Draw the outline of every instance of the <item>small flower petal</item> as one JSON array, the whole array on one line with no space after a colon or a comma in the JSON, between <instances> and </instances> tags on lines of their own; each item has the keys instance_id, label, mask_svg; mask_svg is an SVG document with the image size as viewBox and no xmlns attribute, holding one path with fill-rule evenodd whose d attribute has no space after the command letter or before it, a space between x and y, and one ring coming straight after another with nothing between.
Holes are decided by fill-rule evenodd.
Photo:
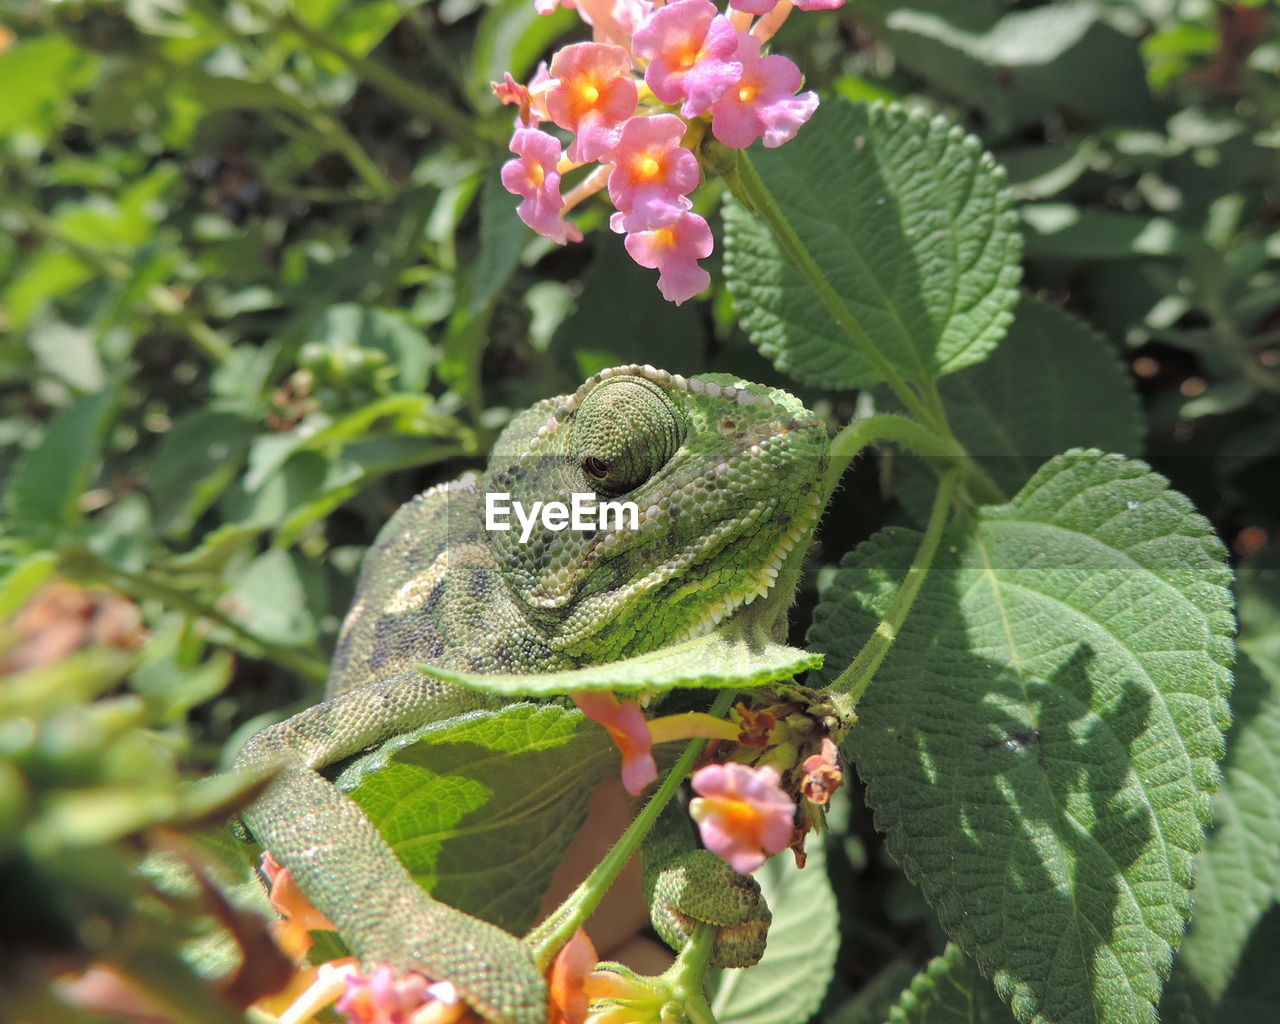
<instances>
[{"instance_id":1,"label":"small flower petal","mask_svg":"<svg viewBox=\"0 0 1280 1024\"><path fill-rule=\"evenodd\" d=\"M597 691L578 691L571 695L581 711L606 729L622 754L622 783L629 794L638 795L657 778L657 767L651 752L652 740L643 712L635 701L620 702L612 693Z\"/></svg>"},{"instance_id":2,"label":"small flower petal","mask_svg":"<svg viewBox=\"0 0 1280 1024\"><path fill-rule=\"evenodd\" d=\"M666 103L683 102L680 111L685 118L697 117L738 80L743 68L733 59L737 44L735 29L710 0L678 0L659 9L637 30L633 39L633 51L636 56L650 61L644 79L656 97Z\"/></svg>"},{"instance_id":3,"label":"small flower petal","mask_svg":"<svg viewBox=\"0 0 1280 1024\"><path fill-rule=\"evenodd\" d=\"M771 13L780 0L730 0L728 7L734 10L749 14L762 16ZM839 0L842 4L843 0Z\"/></svg>"},{"instance_id":4,"label":"small flower petal","mask_svg":"<svg viewBox=\"0 0 1280 1024\"><path fill-rule=\"evenodd\" d=\"M547 93L546 104L551 119L559 126L577 134L567 151L568 158L577 163L604 158L612 149L621 131L621 124L634 113L637 105L637 88L631 73L631 60L626 50L618 46L593 43L579 43L564 47L553 56L550 72L556 83Z\"/></svg>"},{"instance_id":5,"label":"small flower petal","mask_svg":"<svg viewBox=\"0 0 1280 1024\"><path fill-rule=\"evenodd\" d=\"M556 956L548 974L548 1024L582 1024L587 1019L589 998L586 982L600 959L586 931L579 927L569 941Z\"/></svg>"},{"instance_id":6,"label":"small flower petal","mask_svg":"<svg viewBox=\"0 0 1280 1024\"><path fill-rule=\"evenodd\" d=\"M641 266L659 270L658 286L664 298L678 305L707 288L710 283L710 275L697 264L697 260L709 256L713 248L713 237L707 222L696 214L686 213L679 220L661 228L627 234L624 243L628 253Z\"/></svg>"},{"instance_id":7,"label":"small flower petal","mask_svg":"<svg viewBox=\"0 0 1280 1024\"><path fill-rule=\"evenodd\" d=\"M649 117L634 117L625 124L611 158L614 165L608 183L610 197L619 211L611 220L611 227L618 232L648 230L667 225L679 219L693 205L686 197L699 183L700 173L697 159L693 153L679 145L687 126L681 119L670 113Z\"/></svg>"},{"instance_id":8,"label":"small flower petal","mask_svg":"<svg viewBox=\"0 0 1280 1024\"><path fill-rule=\"evenodd\" d=\"M462 1000L455 987L449 982L433 983L422 974L413 971L399 976L390 965L379 965L369 973L351 972L345 976L346 988L334 1007L353 1024L480 1024L479 1019Z\"/></svg>"},{"instance_id":9,"label":"small flower petal","mask_svg":"<svg viewBox=\"0 0 1280 1024\"><path fill-rule=\"evenodd\" d=\"M690 802L690 814L698 823L704 846L727 861L736 872L747 874L757 869L771 856L787 848L793 834L795 805L789 796L780 789L778 771L768 766L757 769L731 762L723 765L709 765L696 772L691 783L699 796Z\"/></svg>"},{"instance_id":10,"label":"small flower petal","mask_svg":"<svg viewBox=\"0 0 1280 1024\"><path fill-rule=\"evenodd\" d=\"M794 7L802 11L831 10L840 8L844 6L845 0L791 0Z\"/></svg>"},{"instance_id":11,"label":"small flower petal","mask_svg":"<svg viewBox=\"0 0 1280 1024\"><path fill-rule=\"evenodd\" d=\"M600 43L610 43L630 49L632 36L636 29L653 10L652 0L577 0L576 5L580 17L593 28L593 41Z\"/></svg>"},{"instance_id":12,"label":"small flower petal","mask_svg":"<svg viewBox=\"0 0 1280 1024\"><path fill-rule=\"evenodd\" d=\"M269 884L269 901L284 918L273 926L273 934L281 949L291 957L299 961L313 945L310 932L316 930L337 930L326 916L316 909L298 887L289 870L278 864L270 852L266 850L261 857L261 866Z\"/></svg>"},{"instance_id":13,"label":"small flower petal","mask_svg":"<svg viewBox=\"0 0 1280 1024\"><path fill-rule=\"evenodd\" d=\"M519 157L504 164L501 171L501 180L508 192L524 197L517 209L518 214L530 227L561 245L569 241L580 241L582 237L577 227L563 219L564 200L559 191L560 175L557 168L561 155L559 140L549 134L533 128L515 130L509 148Z\"/></svg>"},{"instance_id":14,"label":"small flower petal","mask_svg":"<svg viewBox=\"0 0 1280 1024\"><path fill-rule=\"evenodd\" d=\"M812 92L794 95L802 83L801 71L787 57L776 55L760 56L761 41L753 35L742 33L738 35L737 60L741 62L743 71L739 82L723 94L712 106L712 132L719 141L732 148L745 148L758 138L763 138L765 148L775 148L790 140L818 107L818 97Z\"/></svg>"}]
</instances>

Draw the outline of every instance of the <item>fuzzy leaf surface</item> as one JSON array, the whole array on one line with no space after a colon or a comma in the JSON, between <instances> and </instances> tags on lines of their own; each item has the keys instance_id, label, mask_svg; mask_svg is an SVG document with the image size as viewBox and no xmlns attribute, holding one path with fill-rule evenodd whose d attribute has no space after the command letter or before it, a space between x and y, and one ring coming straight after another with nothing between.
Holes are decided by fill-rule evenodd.
<instances>
[{"instance_id":1,"label":"fuzzy leaf surface","mask_svg":"<svg viewBox=\"0 0 1280 1024\"><path fill-rule=\"evenodd\" d=\"M1051 455L1077 447L1093 447L1124 454L1137 454L1142 447L1143 427L1139 402L1127 372L1107 340L1080 320L1057 307L1024 293L1020 298L1009 334L988 360L940 380L939 389L956 437L1007 496L1016 493ZM905 458L896 481L897 493L920 523L926 518L936 476L920 459Z\"/></svg>"},{"instance_id":2,"label":"fuzzy leaf surface","mask_svg":"<svg viewBox=\"0 0 1280 1024\"><path fill-rule=\"evenodd\" d=\"M1002 171L976 138L945 119L897 105L866 107L834 101L824 103L795 140L780 148L752 154L750 158L788 223L813 259L839 320L760 220L735 203L726 206L726 278L744 326L754 343L784 372L804 382L836 389L878 384L885 377L867 348L909 382L925 382L984 359L1004 334L1017 295L1019 238Z\"/></svg>"},{"instance_id":3,"label":"fuzzy leaf surface","mask_svg":"<svg viewBox=\"0 0 1280 1024\"><path fill-rule=\"evenodd\" d=\"M617 765L617 753L606 733L577 711L549 705L518 704L496 711L479 711L435 723L393 739L346 769L336 782L359 803L418 882L444 902L520 934L532 924L541 897L568 844L585 818L591 787Z\"/></svg>"},{"instance_id":4,"label":"fuzzy leaf surface","mask_svg":"<svg viewBox=\"0 0 1280 1024\"><path fill-rule=\"evenodd\" d=\"M894 856L933 905L948 933L980 966L1022 1022L1073 1024L1153 1022L1163 980L1190 909L1194 864L1210 814L1228 711L1233 624L1224 553L1207 522L1142 463L1093 451L1074 451L1049 461L1008 505L985 508L950 525L915 605L864 700L845 748L868 785L868 797ZM890 528L859 547L845 559L815 616L809 639L836 667L846 663L884 614L920 541L914 532Z\"/></svg>"},{"instance_id":5,"label":"fuzzy leaf surface","mask_svg":"<svg viewBox=\"0 0 1280 1024\"><path fill-rule=\"evenodd\" d=\"M943 954L933 959L913 980L889 1014L889 1024L1014 1024L1015 1019L997 995L990 982L980 974L976 965L956 944L948 944Z\"/></svg>"},{"instance_id":6,"label":"fuzzy leaf surface","mask_svg":"<svg viewBox=\"0 0 1280 1024\"><path fill-rule=\"evenodd\" d=\"M784 680L822 664L822 655L775 643L745 628L717 630L716 632L635 657L598 666L529 675L470 674L429 666L419 666L426 675L486 692L508 696L545 697L585 690L609 690L619 693L687 688L746 689Z\"/></svg>"},{"instance_id":7,"label":"fuzzy leaf surface","mask_svg":"<svg viewBox=\"0 0 1280 1024\"><path fill-rule=\"evenodd\" d=\"M1185 991L1202 1018L1214 1020L1260 917L1280 896L1280 558L1264 555L1242 565L1240 584L1241 652L1232 704L1234 718L1229 736L1223 786L1214 797L1215 825L1199 858L1193 923L1180 950L1171 987Z\"/></svg>"}]
</instances>

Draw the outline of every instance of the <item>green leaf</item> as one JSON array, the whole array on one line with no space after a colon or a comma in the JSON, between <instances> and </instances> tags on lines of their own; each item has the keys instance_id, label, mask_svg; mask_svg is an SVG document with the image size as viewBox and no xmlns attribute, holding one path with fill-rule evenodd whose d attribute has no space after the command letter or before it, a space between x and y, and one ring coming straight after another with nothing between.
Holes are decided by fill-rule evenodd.
<instances>
[{"instance_id":1,"label":"green leaf","mask_svg":"<svg viewBox=\"0 0 1280 1024\"><path fill-rule=\"evenodd\" d=\"M1090 260L1129 259L1135 256L1188 256L1203 250L1203 243L1168 219L1113 211L1083 209L1067 203L1041 203L1023 205L1019 211L1022 221L1027 257Z\"/></svg>"},{"instance_id":2,"label":"green leaf","mask_svg":"<svg viewBox=\"0 0 1280 1024\"><path fill-rule=\"evenodd\" d=\"M360 804L419 883L444 902L520 934L534 921L541 897L569 842L585 819L588 798L595 783L617 768L616 752L606 734L577 711L549 705L516 704L498 711L480 711L435 723L392 740L345 771L336 781Z\"/></svg>"},{"instance_id":3,"label":"green leaf","mask_svg":"<svg viewBox=\"0 0 1280 1024\"><path fill-rule=\"evenodd\" d=\"M1014 322L1004 343L985 362L944 378L938 386L955 436L1007 495L1016 493L1042 463L1055 454L1076 447L1094 447L1133 456L1142 450L1143 424L1139 401L1124 367L1107 340L1076 317L1024 293L1016 309ZM927 511L933 472L913 458L902 465L901 487L908 505Z\"/></svg>"},{"instance_id":4,"label":"green leaf","mask_svg":"<svg viewBox=\"0 0 1280 1024\"><path fill-rule=\"evenodd\" d=\"M158 519L167 535L182 536L192 529L198 519L242 472L246 451L261 427L252 420L237 413L208 408L199 408L178 419L164 437L151 462L151 489Z\"/></svg>"},{"instance_id":5,"label":"green leaf","mask_svg":"<svg viewBox=\"0 0 1280 1024\"><path fill-rule=\"evenodd\" d=\"M581 294L577 296L574 308L554 332L552 344L569 373L586 377L603 368L629 362L637 352L643 352L645 360L659 366L679 365L693 372L703 369L703 356L689 342L701 333L700 313L694 303L677 306L663 299L655 286L653 272L640 267L629 257L619 239L610 239L596 247L590 263L582 274Z\"/></svg>"},{"instance_id":6,"label":"green leaf","mask_svg":"<svg viewBox=\"0 0 1280 1024\"><path fill-rule=\"evenodd\" d=\"M1231 981L1251 932L1262 913L1280 897L1280 617L1280 570L1273 559L1254 559L1242 565L1240 585L1242 630L1240 659L1232 705L1234 716L1224 768L1224 784L1214 798L1215 823L1199 859L1192 925L1178 955L1173 986L1187 990L1204 1019L1212 1018Z\"/></svg>"},{"instance_id":7,"label":"green leaf","mask_svg":"<svg viewBox=\"0 0 1280 1024\"><path fill-rule=\"evenodd\" d=\"M29 129L45 134L62 123L60 107L71 104L75 91L88 83L92 76L92 65L85 54L61 34L47 33L18 41L0 54L0 93L6 100L0 107L0 134L10 139L18 129Z\"/></svg>"},{"instance_id":8,"label":"green leaf","mask_svg":"<svg viewBox=\"0 0 1280 1024\"><path fill-rule=\"evenodd\" d=\"M933 959L913 980L896 1005L891 1008L888 1018L889 1024L1013 1024L1015 1019L996 993L990 981L980 974L976 965L956 944L949 944L943 954Z\"/></svg>"},{"instance_id":9,"label":"green leaf","mask_svg":"<svg viewBox=\"0 0 1280 1024\"><path fill-rule=\"evenodd\" d=\"M897 105L864 107L828 100L791 144L750 156L783 217L814 261L839 321L761 221L736 204L726 206L726 278L747 332L779 369L805 382L836 389L866 386L884 381L878 358L909 382L922 384L985 358L1004 334L1017 293L1019 240L1001 169L976 139L945 119Z\"/></svg>"},{"instance_id":10,"label":"green leaf","mask_svg":"<svg viewBox=\"0 0 1280 1024\"><path fill-rule=\"evenodd\" d=\"M811 838L806 868L799 870L788 852L772 858L754 875L773 914L766 950L760 962L751 968L721 971L711 1010L719 1024L803 1024L816 1012L833 977L839 938L837 903L828 878L821 837Z\"/></svg>"},{"instance_id":11,"label":"green leaf","mask_svg":"<svg viewBox=\"0 0 1280 1024\"><path fill-rule=\"evenodd\" d=\"M958 23L957 9L966 5L950 4L937 15L917 9L918 5L896 5L883 24L883 39L902 63L944 91L980 109L997 137L1063 108L1069 108L1074 115L1112 124L1143 122L1155 114L1137 42L1106 23L1096 3L1070 0L1007 13L986 30L966 29Z\"/></svg>"},{"instance_id":12,"label":"green leaf","mask_svg":"<svg viewBox=\"0 0 1280 1024\"><path fill-rule=\"evenodd\" d=\"M427 665L419 666L426 675L487 692L507 696L547 697L582 690L609 690L620 693L657 692L678 688L747 689L785 680L822 664L822 656L772 642L745 629L731 627L638 656L602 665L530 675L491 675L469 674Z\"/></svg>"},{"instance_id":13,"label":"green leaf","mask_svg":"<svg viewBox=\"0 0 1280 1024\"><path fill-rule=\"evenodd\" d=\"M949 526L916 603L862 703L846 747L864 779L890 851L935 908L946 931L980 965L1023 1022L1154 1022L1154 1006L1190 909L1194 865L1218 776L1233 654L1231 600L1221 544L1189 503L1140 462L1079 450L1051 460L1008 505L980 510ZM919 543L918 534L890 528L847 556L815 614L810 640L839 672L884 615Z\"/></svg>"},{"instance_id":14,"label":"green leaf","mask_svg":"<svg viewBox=\"0 0 1280 1024\"><path fill-rule=\"evenodd\" d=\"M313 644L317 633L315 618L308 607L307 594L297 561L286 551L274 547L257 558L239 575L235 587L221 600L229 616L256 636L268 642L297 647Z\"/></svg>"},{"instance_id":15,"label":"green leaf","mask_svg":"<svg viewBox=\"0 0 1280 1024\"><path fill-rule=\"evenodd\" d=\"M521 253L530 236L529 228L513 214L515 197L504 188L497 174L490 174L484 179L479 200L480 219L479 250L471 277L471 294L469 307L473 314L486 308L493 302L517 267Z\"/></svg>"},{"instance_id":16,"label":"green leaf","mask_svg":"<svg viewBox=\"0 0 1280 1024\"><path fill-rule=\"evenodd\" d=\"M557 9L546 15L540 15L527 0L496 0L482 15L476 35L469 81L472 95L489 98L489 82L502 81L504 72L510 72L518 81L524 81L528 73L554 42L580 24L573 11L566 9Z\"/></svg>"},{"instance_id":17,"label":"green leaf","mask_svg":"<svg viewBox=\"0 0 1280 1024\"><path fill-rule=\"evenodd\" d=\"M325 308L309 336L337 353L356 359L360 349L382 351L397 370L396 389L414 396L425 390L434 353L427 338L398 310L369 307L354 303L343 303Z\"/></svg>"},{"instance_id":18,"label":"green leaf","mask_svg":"<svg viewBox=\"0 0 1280 1024\"><path fill-rule=\"evenodd\" d=\"M115 388L108 388L84 398L60 412L49 425L40 443L21 458L7 486L6 501L9 513L18 524L67 529L80 519L78 500L89 482L116 398Z\"/></svg>"}]
</instances>

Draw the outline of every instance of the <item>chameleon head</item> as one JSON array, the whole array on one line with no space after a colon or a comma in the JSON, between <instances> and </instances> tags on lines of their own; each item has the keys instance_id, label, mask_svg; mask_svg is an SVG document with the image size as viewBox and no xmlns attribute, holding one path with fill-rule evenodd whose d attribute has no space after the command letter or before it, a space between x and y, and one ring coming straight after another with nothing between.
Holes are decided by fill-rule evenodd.
<instances>
[{"instance_id":1,"label":"chameleon head","mask_svg":"<svg viewBox=\"0 0 1280 1024\"><path fill-rule=\"evenodd\" d=\"M481 486L485 492L504 492L527 509L538 500L572 504L572 495L594 494L597 501L632 503L609 515L597 504L593 525L582 529L533 527L522 542L518 529L486 533L518 605L565 661L583 664L636 654L708 631L770 590L789 552L807 541L821 511L818 487L826 466L828 439L824 426L788 393L718 375L689 379L647 366L626 366L600 372L571 395L541 404L510 428L494 455Z\"/></svg>"}]
</instances>

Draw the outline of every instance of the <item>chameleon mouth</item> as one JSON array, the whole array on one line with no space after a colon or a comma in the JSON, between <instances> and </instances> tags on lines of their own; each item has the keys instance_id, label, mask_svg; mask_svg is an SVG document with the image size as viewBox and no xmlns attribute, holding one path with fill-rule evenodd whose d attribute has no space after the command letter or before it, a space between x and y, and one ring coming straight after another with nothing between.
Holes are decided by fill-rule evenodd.
<instances>
[{"instance_id":1,"label":"chameleon mouth","mask_svg":"<svg viewBox=\"0 0 1280 1024\"><path fill-rule=\"evenodd\" d=\"M766 560L757 577L745 591L730 594L709 608L700 619L683 632L673 642L684 642L708 634L741 608L769 595L788 557L798 544L809 535L821 513L822 506L816 493L808 495L808 505L797 517L790 529L784 534Z\"/></svg>"}]
</instances>

